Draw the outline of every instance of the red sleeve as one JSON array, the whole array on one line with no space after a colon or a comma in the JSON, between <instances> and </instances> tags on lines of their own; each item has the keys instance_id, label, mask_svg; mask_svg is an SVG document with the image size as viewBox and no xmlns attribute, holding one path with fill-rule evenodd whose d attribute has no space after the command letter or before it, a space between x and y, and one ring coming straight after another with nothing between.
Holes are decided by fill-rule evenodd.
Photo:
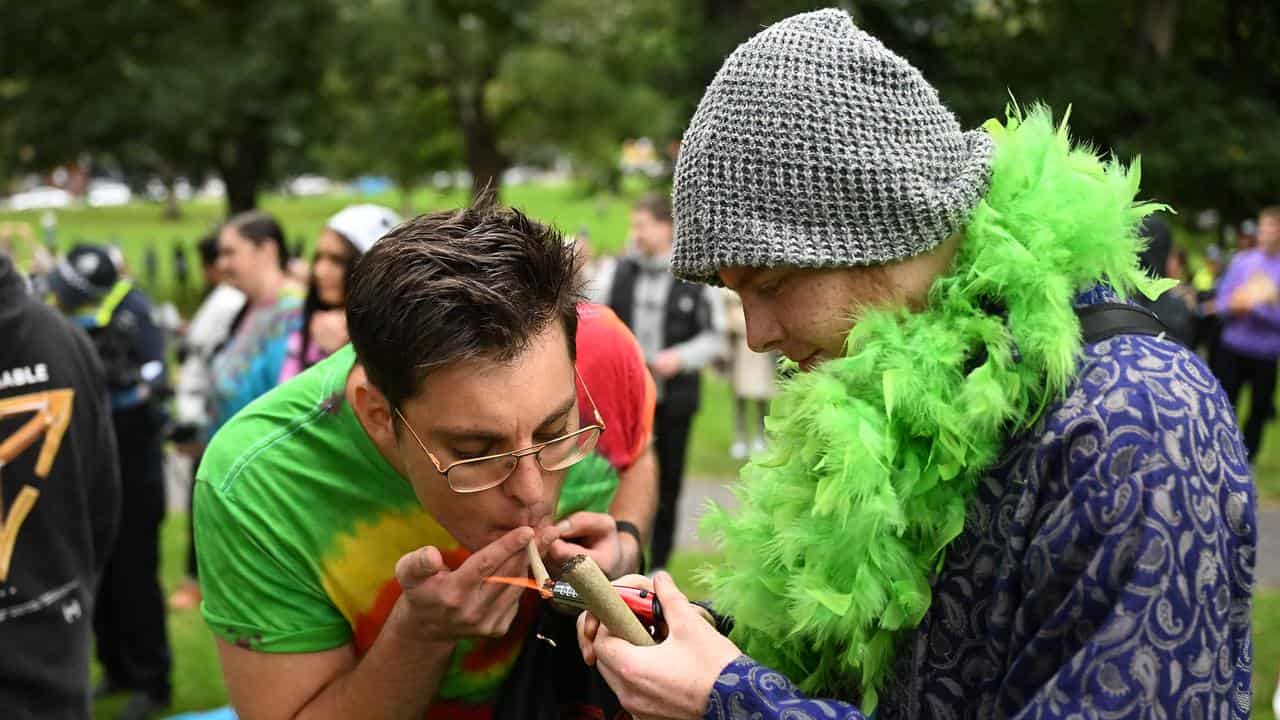
<instances>
[{"instance_id":1,"label":"red sleeve","mask_svg":"<svg viewBox=\"0 0 1280 720\"><path fill-rule=\"evenodd\" d=\"M638 459L649 443L652 432L656 392L656 386L645 364L641 348L632 333L610 308L599 304L583 303L578 306L579 321L576 338L577 370L605 422L606 430L599 440L598 450L619 471L627 469ZM591 423L591 403L580 385L578 400L583 423Z\"/></svg>"}]
</instances>

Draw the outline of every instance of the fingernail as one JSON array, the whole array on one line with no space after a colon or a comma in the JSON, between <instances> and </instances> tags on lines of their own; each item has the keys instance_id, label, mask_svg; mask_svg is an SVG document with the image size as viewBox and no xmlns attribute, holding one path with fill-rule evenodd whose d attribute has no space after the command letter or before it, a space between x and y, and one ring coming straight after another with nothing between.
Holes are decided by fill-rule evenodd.
<instances>
[{"instance_id":1,"label":"fingernail","mask_svg":"<svg viewBox=\"0 0 1280 720\"><path fill-rule=\"evenodd\" d=\"M571 531L571 522L567 520L563 520L555 526L559 529L558 530L562 533Z\"/></svg>"}]
</instances>

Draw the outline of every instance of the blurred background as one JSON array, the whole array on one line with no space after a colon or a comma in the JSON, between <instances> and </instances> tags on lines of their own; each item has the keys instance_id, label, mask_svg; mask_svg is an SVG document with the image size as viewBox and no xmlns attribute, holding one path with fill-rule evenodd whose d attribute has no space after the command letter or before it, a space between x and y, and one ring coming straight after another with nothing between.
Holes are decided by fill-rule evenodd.
<instances>
[{"instance_id":1,"label":"blurred background","mask_svg":"<svg viewBox=\"0 0 1280 720\"><path fill-rule=\"evenodd\" d=\"M328 216L353 202L377 202L409 215L462 204L482 187L580 240L597 259L624 251L632 202L646 192L667 190L682 130L719 65L733 48L769 23L820 4L782 0L293 0L289 2L120 0L113 2L0 2L0 244L23 264L86 241L120 248L131 273L156 303L186 318L203 297L195 241L231 213L261 207L281 219L293 254L305 259ZM1259 208L1280 203L1280 3L1270 0L867 0L841 3L862 27L921 69L967 128L1004 114L1006 104L1045 101L1069 119L1074 136L1126 161L1141 155L1143 196L1167 203L1180 279L1210 293L1225 259L1252 236ZM688 569L715 556L694 534L692 517L706 497L724 499L738 467L729 380L711 371L692 435L682 528L672 569L694 588ZM1280 555L1265 550L1280 517L1280 440L1271 427L1255 464L1263 527L1255 615L1255 716L1268 718L1280 658L1280 568ZM221 706L226 699L210 636L196 612L171 614L176 712ZM186 506L173 498L163 534L164 581L170 589L182 581Z\"/></svg>"}]
</instances>

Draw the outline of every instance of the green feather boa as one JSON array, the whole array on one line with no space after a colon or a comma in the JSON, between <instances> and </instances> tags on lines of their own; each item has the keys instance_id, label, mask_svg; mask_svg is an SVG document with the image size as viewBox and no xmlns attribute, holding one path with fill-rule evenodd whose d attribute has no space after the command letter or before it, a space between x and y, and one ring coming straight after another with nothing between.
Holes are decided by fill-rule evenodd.
<instances>
[{"instance_id":1,"label":"green feather boa","mask_svg":"<svg viewBox=\"0 0 1280 720\"><path fill-rule=\"evenodd\" d=\"M1082 339L1072 302L1077 292L1103 282L1125 297L1137 289L1152 297L1162 287L1139 271L1137 225L1156 205L1135 202L1140 169L1100 160L1091 149L1071 146L1065 122L1055 128L1048 108L1036 107L1024 114L1014 107L1003 124L992 119L984 127L996 143L989 193L972 214L951 273L933 283L925 311L881 310L867 313L850 333L845 356L784 383L768 421L773 449L743 468L736 514L712 507L703 525L724 552L723 564L703 571L718 607L737 621L732 637L745 653L787 675L805 691L861 696L865 712L873 709L900 634L918 625L931 603L930 579L942 563L946 547L963 529L967 500L1012 435L1028 428L1071 382ZM985 348L986 360L965 375L966 362ZM1007 319L984 312L995 305L1007 309Z\"/></svg>"}]
</instances>

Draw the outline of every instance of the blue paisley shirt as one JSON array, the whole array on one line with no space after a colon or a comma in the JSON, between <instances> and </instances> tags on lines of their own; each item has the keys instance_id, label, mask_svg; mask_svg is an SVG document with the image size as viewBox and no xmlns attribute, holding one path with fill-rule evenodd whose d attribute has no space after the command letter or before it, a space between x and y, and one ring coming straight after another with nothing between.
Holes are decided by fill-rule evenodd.
<instances>
[{"instance_id":1,"label":"blue paisley shirt","mask_svg":"<svg viewBox=\"0 0 1280 720\"><path fill-rule=\"evenodd\" d=\"M1248 718L1250 706L1251 655L1250 614L1256 534L1254 485L1232 409L1214 376L1193 353L1172 341L1148 336L1122 335L1083 348L1076 383L1066 398L1049 408L1032 431L1012 442L971 500L964 532L953 543L933 587L933 602L921 624L899 647L893 680L882 691L876 718ZM853 702L805 698L785 677L743 655L725 667L714 686L705 719L852 719L865 717ZM1078 305L1115 299L1111 292L1100 288L1080 296Z\"/></svg>"}]
</instances>

